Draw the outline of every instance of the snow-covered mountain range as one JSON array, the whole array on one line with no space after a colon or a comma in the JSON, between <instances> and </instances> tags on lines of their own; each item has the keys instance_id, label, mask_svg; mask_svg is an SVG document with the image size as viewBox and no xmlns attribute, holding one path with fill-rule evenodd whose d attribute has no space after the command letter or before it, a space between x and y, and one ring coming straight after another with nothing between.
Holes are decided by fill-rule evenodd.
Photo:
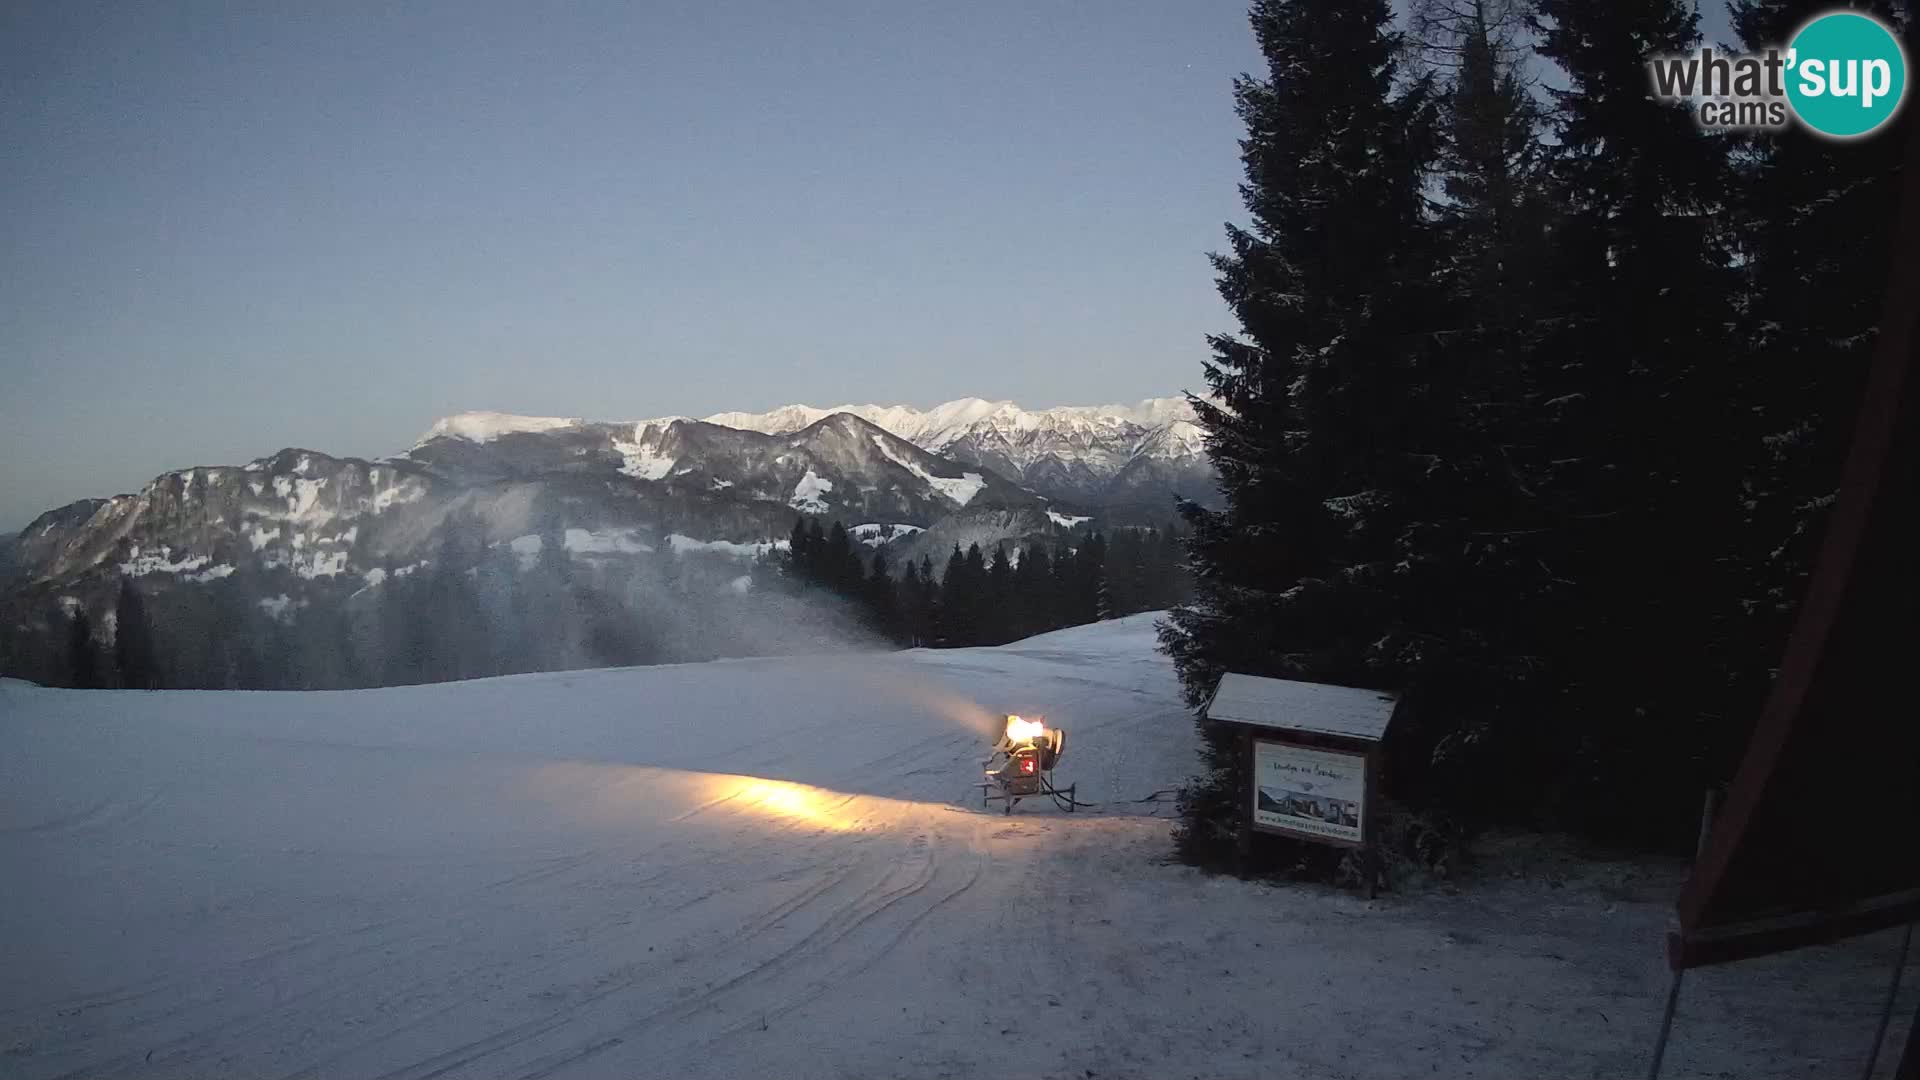
<instances>
[{"instance_id":1,"label":"snow-covered mountain range","mask_svg":"<svg viewBox=\"0 0 1920 1080\"><path fill-rule=\"evenodd\" d=\"M793 404L760 413L722 412L704 418L705 424L772 435L791 435L839 413L857 417L932 454L992 470L1047 498L1094 506L1162 502L1171 492L1206 501L1212 496L1211 475L1191 406L1183 397L1147 399L1132 405L1067 406L1031 411L1012 402L965 398L924 409L898 405L850 404L827 407ZM675 417L615 424L592 423L578 418L536 417L490 412L468 412L438 420L422 437L415 450L449 438L485 445L511 435L585 434L629 426L637 443L648 430L663 430L686 419Z\"/></svg>"},{"instance_id":2,"label":"snow-covered mountain range","mask_svg":"<svg viewBox=\"0 0 1920 1080\"><path fill-rule=\"evenodd\" d=\"M993 472L930 453L851 414L835 413L792 433L774 435L682 419L621 424L458 417L436 424L437 431L402 455L373 462L292 448L241 466L196 467L162 474L137 493L77 502L39 516L10 545L15 579L52 583L97 572L208 582L239 571L281 578L292 588L321 579L350 578L429 557L438 526L454 513L479 517L493 542L507 543L553 529L620 540L581 541L599 553L652 551L696 541L741 553L780 540L800 514L864 524L923 528L959 514L990 515L1017 534L1049 528L1049 501Z\"/></svg>"},{"instance_id":3,"label":"snow-covered mountain range","mask_svg":"<svg viewBox=\"0 0 1920 1080\"><path fill-rule=\"evenodd\" d=\"M715 424L779 434L801 429L824 415L843 412L861 417L932 452L998 471L1046 497L1098 504L1152 500L1175 490L1192 499L1211 495L1211 478L1192 408L1183 397L1146 399L1136 404L1027 410L1011 402L965 398L924 410L901 406L845 405L823 408L795 404L759 414L721 413L707 418Z\"/></svg>"},{"instance_id":4,"label":"snow-covered mountain range","mask_svg":"<svg viewBox=\"0 0 1920 1080\"><path fill-rule=\"evenodd\" d=\"M556 536L573 555L604 569L621 560L640 563L666 552L713 564L706 579L726 584L739 576L738 561L781 545L800 515L843 521L864 550L886 549L893 564L967 545L1066 539L1076 530L1168 519L1175 493L1204 500L1215 490L1190 409L1183 399L1158 399L1125 406L1025 410L1011 403L966 399L924 410L866 405L827 409L795 405L760 414L722 413L703 420L675 417L620 423L471 411L438 420L408 451L370 461L292 447L242 465L201 466L162 473L137 493L81 500L45 513L0 547L0 655L57 631L57 611L79 604L102 611L122 578L138 578L148 590L214 595L284 622L307 608L378 592L382 582L434 561L448 520L476 523L487 546L528 556Z\"/></svg>"},{"instance_id":5,"label":"snow-covered mountain range","mask_svg":"<svg viewBox=\"0 0 1920 1080\"><path fill-rule=\"evenodd\" d=\"M767 503L808 514L858 521L881 519L925 523L950 513L988 505L1039 510L1045 500L990 470L976 469L918 446L850 413L835 412L795 430L773 434L681 418L612 423L467 413L441 420L403 458L466 484L562 475L641 483L649 493L717 497L729 502Z\"/></svg>"}]
</instances>

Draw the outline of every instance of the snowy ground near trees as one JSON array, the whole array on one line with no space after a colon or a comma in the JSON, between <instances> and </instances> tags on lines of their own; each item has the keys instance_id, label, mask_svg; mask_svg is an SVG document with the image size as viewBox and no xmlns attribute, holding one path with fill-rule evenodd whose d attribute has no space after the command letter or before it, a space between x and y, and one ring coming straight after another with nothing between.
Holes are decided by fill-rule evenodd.
<instances>
[{"instance_id":1,"label":"snowy ground near trees","mask_svg":"<svg viewBox=\"0 0 1920 1080\"><path fill-rule=\"evenodd\" d=\"M1153 654L1150 615L995 648L764 660L513 677L428 687L327 693L71 692L0 683L0 1076L93 1077L1181 1077L1618 1076L1642 1072L1666 978L1659 948L1679 867L1665 863L1579 864L1528 841L1508 843L1476 880L1369 903L1344 893L1215 879L1169 863L1167 806L1126 802L1177 783L1193 769L1194 737L1167 664ZM1885 937L1689 976L1667 1076L1800 1076L1854 1071L1871 1034L1895 942ZM1060 775L1102 808L1070 816L1040 806L983 814L970 784L1000 711L1043 712L1071 734Z\"/></svg>"}]
</instances>

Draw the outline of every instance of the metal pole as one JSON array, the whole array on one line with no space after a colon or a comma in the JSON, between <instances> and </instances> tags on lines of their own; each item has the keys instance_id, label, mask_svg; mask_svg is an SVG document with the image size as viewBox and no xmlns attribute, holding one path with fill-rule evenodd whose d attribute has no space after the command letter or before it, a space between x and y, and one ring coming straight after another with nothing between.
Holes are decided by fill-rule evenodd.
<instances>
[{"instance_id":1,"label":"metal pole","mask_svg":"<svg viewBox=\"0 0 1920 1080\"><path fill-rule=\"evenodd\" d=\"M1720 791L1716 788L1708 788L1705 793L1699 833L1696 848L1696 861L1705 850L1711 834L1712 825L1718 806Z\"/></svg>"},{"instance_id":2,"label":"metal pole","mask_svg":"<svg viewBox=\"0 0 1920 1080\"><path fill-rule=\"evenodd\" d=\"M1680 967L1674 971L1665 1006L1661 1025L1656 1042L1647 1080L1657 1080L1660 1074L1665 1051L1675 1016L1679 994L1685 969Z\"/></svg>"},{"instance_id":3,"label":"metal pole","mask_svg":"<svg viewBox=\"0 0 1920 1080\"><path fill-rule=\"evenodd\" d=\"M1648 1074L1649 1080L1658 1080L1677 1007L1677 1003L1685 968L1675 968ZM1710 836L1719 796L1718 789L1708 788L1705 793L1696 848L1696 861L1705 849Z\"/></svg>"},{"instance_id":4,"label":"metal pole","mask_svg":"<svg viewBox=\"0 0 1920 1080\"><path fill-rule=\"evenodd\" d=\"M1893 1080L1920 1080L1920 1009L1916 1009L1914 1019L1909 1029L1906 1044L1900 1061L1896 1068Z\"/></svg>"},{"instance_id":5,"label":"metal pole","mask_svg":"<svg viewBox=\"0 0 1920 1080\"><path fill-rule=\"evenodd\" d=\"M1863 1074L1863 1080L1872 1080L1879 1051L1888 1029L1913 939L1914 924L1909 923L1906 928L1893 972L1884 1008L1878 1024Z\"/></svg>"}]
</instances>

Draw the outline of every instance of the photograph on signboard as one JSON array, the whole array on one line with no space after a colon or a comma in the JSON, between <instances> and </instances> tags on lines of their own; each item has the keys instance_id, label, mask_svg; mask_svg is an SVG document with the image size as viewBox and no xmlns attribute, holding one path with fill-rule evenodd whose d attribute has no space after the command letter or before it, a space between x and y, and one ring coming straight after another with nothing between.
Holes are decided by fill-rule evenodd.
<instances>
[{"instance_id":1,"label":"photograph on signboard","mask_svg":"<svg viewBox=\"0 0 1920 1080\"><path fill-rule=\"evenodd\" d=\"M1264 740L1255 740L1256 778L1253 814L1255 826L1333 840L1360 843L1364 835L1366 761L1362 755L1335 752Z\"/></svg>"}]
</instances>

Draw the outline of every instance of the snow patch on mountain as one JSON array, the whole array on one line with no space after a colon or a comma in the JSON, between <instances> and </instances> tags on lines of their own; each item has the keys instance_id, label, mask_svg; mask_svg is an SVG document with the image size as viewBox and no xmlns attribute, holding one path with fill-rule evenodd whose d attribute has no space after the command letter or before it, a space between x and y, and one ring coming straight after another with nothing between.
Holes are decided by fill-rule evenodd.
<instances>
[{"instance_id":1,"label":"snow patch on mountain","mask_svg":"<svg viewBox=\"0 0 1920 1080\"><path fill-rule=\"evenodd\" d=\"M283 622L291 622L297 609L309 606L306 599L295 600L283 592L275 596L257 600L257 606L272 619Z\"/></svg>"},{"instance_id":2,"label":"snow patch on mountain","mask_svg":"<svg viewBox=\"0 0 1920 1080\"><path fill-rule=\"evenodd\" d=\"M310 580L322 577L331 577L347 573L349 555L345 552L326 552L314 551L293 556L288 563L290 569L301 577Z\"/></svg>"},{"instance_id":3,"label":"snow patch on mountain","mask_svg":"<svg viewBox=\"0 0 1920 1080\"><path fill-rule=\"evenodd\" d=\"M638 531L633 529L614 529L590 530L570 528L565 531L563 544L567 550L575 554L605 555L650 553L655 550L653 546L638 539Z\"/></svg>"},{"instance_id":4,"label":"snow patch on mountain","mask_svg":"<svg viewBox=\"0 0 1920 1080\"><path fill-rule=\"evenodd\" d=\"M426 495L426 486L420 482L409 478L392 484L383 488L375 494L372 504L372 509L375 514L380 514L395 506L415 502ZM374 477L378 479L378 470L374 470Z\"/></svg>"},{"instance_id":5,"label":"snow patch on mountain","mask_svg":"<svg viewBox=\"0 0 1920 1080\"><path fill-rule=\"evenodd\" d=\"M1055 511L1049 510L1046 515L1055 524L1068 529L1092 520L1091 516L1077 516L1061 514Z\"/></svg>"},{"instance_id":6,"label":"snow patch on mountain","mask_svg":"<svg viewBox=\"0 0 1920 1080\"><path fill-rule=\"evenodd\" d=\"M611 445L622 457L624 462L619 471L623 474L652 481L664 480L673 470L678 458L658 453L659 438L664 434L664 427L651 422L642 422L635 425L631 441L614 438Z\"/></svg>"},{"instance_id":7,"label":"snow patch on mountain","mask_svg":"<svg viewBox=\"0 0 1920 1080\"><path fill-rule=\"evenodd\" d=\"M311 479L277 476L273 478L274 493L286 501L285 516L291 520L305 522L322 522L333 518L332 512L318 506L320 493L328 483L327 478ZM302 457L302 465L307 464L309 459Z\"/></svg>"},{"instance_id":8,"label":"snow patch on mountain","mask_svg":"<svg viewBox=\"0 0 1920 1080\"><path fill-rule=\"evenodd\" d=\"M905 523L861 523L847 530L850 537L858 542L870 547L878 547L896 539L903 538L924 531L923 527Z\"/></svg>"},{"instance_id":9,"label":"snow patch on mountain","mask_svg":"<svg viewBox=\"0 0 1920 1080\"><path fill-rule=\"evenodd\" d=\"M746 559L758 558L770 551L787 549L790 543L786 540L772 541L764 540L749 544L722 540L702 540L675 533L668 536L667 541L672 551L677 555L693 553L708 553Z\"/></svg>"},{"instance_id":10,"label":"snow patch on mountain","mask_svg":"<svg viewBox=\"0 0 1920 1080\"><path fill-rule=\"evenodd\" d=\"M819 476L809 467L794 489L788 504L806 513L823 514L829 510L823 496L832 491L834 485L831 481Z\"/></svg>"},{"instance_id":11,"label":"snow patch on mountain","mask_svg":"<svg viewBox=\"0 0 1920 1080\"><path fill-rule=\"evenodd\" d=\"M137 545L129 551L129 561L118 564L121 574L128 577L139 577L154 573L184 574L201 569L212 561L210 556L183 555L178 561L171 557L172 547L162 546L157 554L151 551L144 552Z\"/></svg>"},{"instance_id":12,"label":"snow patch on mountain","mask_svg":"<svg viewBox=\"0 0 1920 1080\"><path fill-rule=\"evenodd\" d=\"M517 537L510 541L507 546L517 559L519 567L522 571L528 570L536 565L545 547L543 539L539 535L529 534Z\"/></svg>"},{"instance_id":13,"label":"snow patch on mountain","mask_svg":"<svg viewBox=\"0 0 1920 1080\"><path fill-rule=\"evenodd\" d=\"M895 463L908 470L940 494L962 507L966 506L985 485L985 481L981 473L965 472L961 478L947 478L934 476L918 463L898 455L883 436L875 435L871 438L883 455Z\"/></svg>"},{"instance_id":14,"label":"snow patch on mountain","mask_svg":"<svg viewBox=\"0 0 1920 1080\"><path fill-rule=\"evenodd\" d=\"M960 478L942 478L929 475L916 470L926 481L943 495L960 506L966 506L985 485L985 481L981 473L967 472Z\"/></svg>"}]
</instances>

